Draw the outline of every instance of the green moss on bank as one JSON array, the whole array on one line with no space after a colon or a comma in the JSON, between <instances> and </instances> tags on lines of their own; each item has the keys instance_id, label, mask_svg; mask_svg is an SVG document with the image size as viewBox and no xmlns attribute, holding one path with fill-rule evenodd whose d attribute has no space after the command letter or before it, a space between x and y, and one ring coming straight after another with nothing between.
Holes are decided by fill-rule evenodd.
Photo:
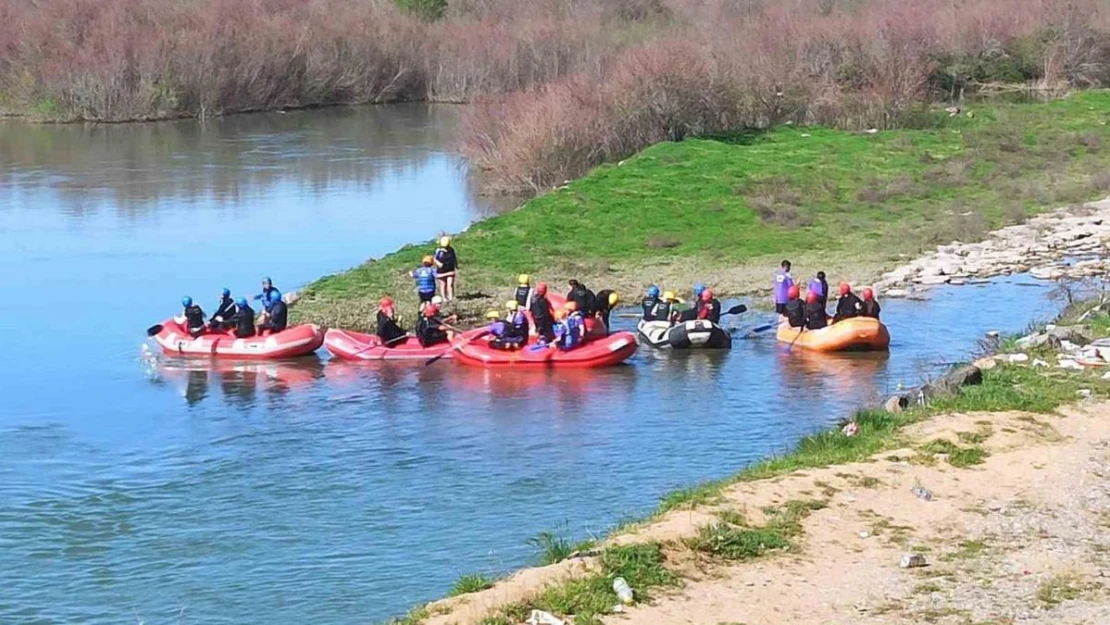
<instances>
[{"instance_id":1,"label":"green moss on bank","mask_svg":"<svg viewBox=\"0 0 1110 625\"><path fill-rule=\"evenodd\" d=\"M861 279L935 243L982 238L990 228L1021 220L1038 211L1105 195L1110 189L1110 128L1110 91L1091 91L1043 104L994 104L971 107L974 117L935 115L932 129L856 133L817 128L778 127L769 131L657 144L619 164L607 165L512 212L479 222L454 239L461 259L460 292L468 295L462 310L472 312L508 297L517 274L528 273L558 285L575 276L594 287L637 291L651 281L682 289L693 280L704 280L731 294L765 289L771 267L783 256L793 258L801 276L822 269L839 276ZM401 298L404 311L416 305L408 273L433 246L429 243L411 246L309 285L295 316L333 326L366 327L377 299L385 292Z\"/></svg>"}]
</instances>

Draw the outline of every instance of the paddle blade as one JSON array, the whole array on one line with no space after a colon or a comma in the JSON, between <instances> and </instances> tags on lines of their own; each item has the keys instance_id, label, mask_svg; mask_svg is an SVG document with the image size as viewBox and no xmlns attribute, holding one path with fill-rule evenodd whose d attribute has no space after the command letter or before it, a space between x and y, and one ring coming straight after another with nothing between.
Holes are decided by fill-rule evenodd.
<instances>
[{"instance_id":1,"label":"paddle blade","mask_svg":"<svg viewBox=\"0 0 1110 625\"><path fill-rule=\"evenodd\" d=\"M148 328L146 331L147 337L152 337L158 334L163 330L163 326L161 324L157 324Z\"/></svg>"},{"instance_id":2,"label":"paddle blade","mask_svg":"<svg viewBox=\"0 0 1110 625\"><path fill-rule=\"evenodd\" d=\"M747 311L746 305L740 304L733 307L728 310L724 314L732 315L739 314L743 313Z\"/></svg>"},{"instance_id":3,"label":"paddle blade","mask_svg":"<svg viewBox=\"0 0 1110 625\"><path fill-rule=\"evenodd\" d=\"M442 359L451 351L448 351L443 354L438 355L425 361L424 366L429 366Z\"/></svg>"}]
</instances>

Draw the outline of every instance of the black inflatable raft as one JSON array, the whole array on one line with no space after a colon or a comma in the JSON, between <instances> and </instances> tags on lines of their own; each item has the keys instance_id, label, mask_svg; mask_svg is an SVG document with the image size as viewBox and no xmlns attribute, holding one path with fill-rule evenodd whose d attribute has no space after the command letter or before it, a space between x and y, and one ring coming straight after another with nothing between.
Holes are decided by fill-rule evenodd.
<instances>
[{"instance_id":1,"label":"black inflatable raft","mask_svg":"<svg viewBox=\"0 0 1110 625\"><path fill-rule=\"evenodd\" d=\"M730 349L732 342L731 335L721 327L707 320L694 320L682 322L672 325L666 322L641 320L637 326L639 342L658 348L691 349Z\"/></svg>"}]
</instances>

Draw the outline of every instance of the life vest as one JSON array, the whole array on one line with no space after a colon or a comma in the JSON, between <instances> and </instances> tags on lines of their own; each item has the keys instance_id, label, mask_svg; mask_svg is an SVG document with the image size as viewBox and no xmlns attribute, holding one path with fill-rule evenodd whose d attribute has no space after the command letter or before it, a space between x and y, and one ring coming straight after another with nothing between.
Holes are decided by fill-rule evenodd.
<instances>
[{"instance_id":1,"label":"life vest","mask_svg":"<svg viewBox=\"0 0 1110 625\"><path fill-rule=\"evenodd\" d=\"M645 297L641 300L641 305L643 313L643 320L648 321L656 320L655 313L656 305L661 301L657 298Z\"/></svg>"},{"instance_id":2,"label":"life vest","mask_svg":"<svg viewBox=\"0 0 1110 625\"><path fill-rule=\"evenodd\" d=\"M435 276L435 270L430 267L425 267L421 266L414 270L413 274L416 284L417 290L422 293L433 293L436 291Z\"/></svg>"},{"instance_id":3,"label":"life vest","mask_svg":"<svg viewBox=\"0 0 1110 625\"><path fill-rule=\"evenodd\" d=\"M532 288L526 285L522 285L517 287L514 294L514 298L518 305L527 307L529 304L529 299Z\"/></svg>"}]
</instances>

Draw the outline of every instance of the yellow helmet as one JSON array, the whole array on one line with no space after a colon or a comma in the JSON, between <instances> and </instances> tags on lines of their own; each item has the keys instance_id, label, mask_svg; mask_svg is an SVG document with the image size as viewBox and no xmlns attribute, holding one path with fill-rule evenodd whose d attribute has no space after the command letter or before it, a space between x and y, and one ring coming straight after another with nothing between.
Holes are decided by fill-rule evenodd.
<instances>
[{"instance_id":1,"label":"yellow helmet","mask_svg":"<svg viewBox=\"0 0 1110 625\"><path fill-rule=\"evenodd\" d=\"M422 258L422 264L426 266L430 266L432 265L434 260L432 256L428 255L427 255Z\"/></svg>"},{"instance_id":2,"label":"yellow helmet","mask_svg":"<svg viewBox=\"0 0 1110 625\"><path fill-rule=\"evenodd\" d=\"M618 293L614 291L614 292L610 293L608 299L608 303L610 307L616 306L620 302L620 298Z\"/></svg>"},{"instance_id":3,"label":"yellow helmet","mask_svg":"<svg viewBox=\"0 0 1110 625\"><path fill-rule=\"evenodd\" d=\"M439 243L441 247L449 247L451 243L451 238L448 236L443 236L439 239Z\"/></svg>"},{"instance_id":4,"label":"yellow helmet","mask_svg":"<svg viewBox=\"0 0 1110 625\"><path fill-rule=\"evenodd\" d=\"M666 301L672 301L676 299L675 293L672 291L665 291L663 295L663 299Z\"/></svg>"},{"instance_id":5,"label":"yellow helmet","mask_svg":"<svg viewBox=\"0 0 1110 625\"><path fill-rule=\"evenodd\" d=\"M518 284L522 286L526 286L530 284L530 276L527 274L520 274L518 277Z\"/></svg>"},{"instance_id":6,"label":"yellow helmet","mask_svg":"<svg viewBox=\"0 0 1110 625\"><path fill-rule=\"evenodd\" d=\"M513 311L517 310L519 303L515 300L510 300L506 302L505 306L508 310Z\"/></svg>"},{"instance_id":7,"label":"yellow helmet","mask_svg":"<svg viewBox=\"0 0 1110 625\"><path fill-rule=\"evenodd\" d=\"M555 310L555 318L558 320L562 320L566 319L568 314L566 309L559 308Z\"/></svg>"},{"instance_id":8,"label":"yellow helmet","mask_svg":"<svg viewBox=\"0 0 1110 625\"><path fill-rule=\"evenodd\" d=\"M490 310L485 315L486 319L492 320L496 320L500 319L500 312L496 310Z\"/></svg>"}]
</instances>

